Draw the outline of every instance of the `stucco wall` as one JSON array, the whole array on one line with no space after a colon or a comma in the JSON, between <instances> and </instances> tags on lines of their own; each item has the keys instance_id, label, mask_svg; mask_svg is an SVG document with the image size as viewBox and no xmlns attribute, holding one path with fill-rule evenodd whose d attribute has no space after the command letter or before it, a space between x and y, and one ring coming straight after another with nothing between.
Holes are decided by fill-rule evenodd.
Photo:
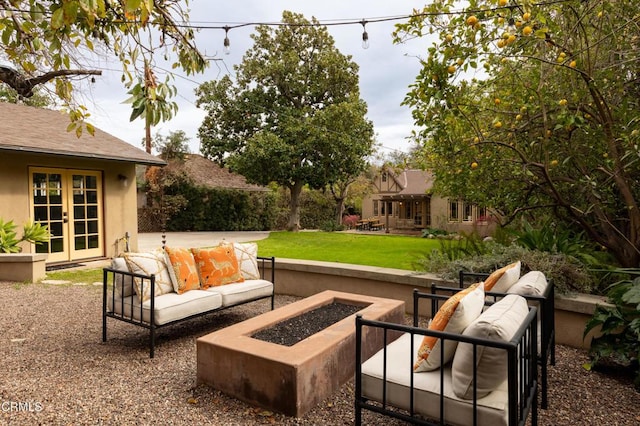
<instances>
[{"instance_id":1,"label":"stucco wall","mask_svg":"<svg viewBox=\"0 0 640 426\"><path fill-rule=\"evenodd\" d=\"M127 231L131 235L130 248L133 250L137 249L137 227L135 165L131 163L35 154L6 152L1 150L0 155L0 216L4 221L12 220L20 227L30 218L29 195L29 167L40 167L102 171L103 199L103 218L104 234L103 245L106 256L112 256L125 247L122 241L118 250L116 243ZM31 245L24 245L23 252L32 252ZM126 186L124 180L120 179L119 175L126 176Z\"/></svg>"},{"instance_id":2,"label":"stucco wall","mask_svg":"<svg viewBox=\"0 0 640 426\"><path fill-rule=\"evenodd\" d=\"M382 268L326 262L277 258L275 272L276 293L307 297L325 290L333 290L401 300L405 302L407 313L413 313L413 289L429 292L432 283L452 286L454 283L444 281L432 274L419 274L405 270ZM557 343L580 348L588 348L592 337L598 333L591 332L584 340L582 337L586 321L591 317L597 304L605 303L603 299L595 296L583 295L564 296L556 294L555 327ZM430 307L426 304L420 306L419 313L430 316Z\"/></svg>"}]
</instances>

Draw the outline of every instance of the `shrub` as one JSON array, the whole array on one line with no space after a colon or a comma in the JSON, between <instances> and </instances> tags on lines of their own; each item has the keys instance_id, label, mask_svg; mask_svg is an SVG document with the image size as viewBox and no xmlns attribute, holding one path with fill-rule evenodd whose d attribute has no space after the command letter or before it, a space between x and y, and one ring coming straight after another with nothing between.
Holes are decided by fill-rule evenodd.
<instances>
[{"instance_id":1,"label":"shrub","mask_svg":"<svg viewBox=\"0 0 640 426\"><path fill-rule=\"evenodd\" d=\"M592 317L585 326L584 336L597 326L601 327L601 336L592 338L589 354L592 361L584 366L587 370L609 364L617 365L631 369L634 375L634 385L640 391L640 367L639 363L640 349L640 269L624 269L618 271L626 275L626 279L620 280L609 287L608 300L613 306L598 305Z\"/></svg>"},{"instance_id":2,"label":"shrub","mask_svg":"<svg viewBox=\"0 0 640 426\"><path fill-rule=\"evenodd\" d=\"M13 221L5 222L0 218L0 252L5 253L16 253L21 252L22 248L18 245L22 242L29 242L37 245L49 241L50 237L50 234L46 226L30 221L24 224L22 237L18 239L16 229L17 225L15 225Z\"/></svg>"},{"instance_id":3,"label":"shrub","mask_svg":"<svg viewBox=\"0 0 640 426\"><path fill-rule=\"evenodd\" d=\"M501 267L518 260L522 260L522 274L534 270L542 271L548 279L552 280L558 293L591 293L595 287L595 282L587 267L574 257L560 253L556 254L527 249L517 245L506 246L492 242L485 242L482 246L484 251L469 255L453 256L450 251L434 250L415 264L416 269L436 274L447 280L457 281L460 270L481 273L489 273Z\"/></svg>"},{"instance_id":4,"label":"shrub","mask_svg":"<svg viewBox=\"0 0 640 426\"><path fill-rule=\"evenodd\" d=\"M343 224L338 224L333 220L328 220L323 222L320 225L320 230L327 232L343 231L345 229Z\"/></svg>"},{"instance_id":5,"label":"shrub","mask_svg":"<svg viewBox=\"0 0 640 426\"><path fill-rule=\"evenodd\" d=\"M449 232L445 230L433 228L426 228L422 230L422 237L425 238L431 238L441 236L445 236L449 235Z\"/></svg>"},{"instance_id":6,"label":"shrub","mask_svg":"<svg viewBox=\"0 0 640 426\"><path fill-rule=\"evenodd\" d=\"M357 224L357 223L360 219L360 216L355 214L350 214L352 215L344 215L341 223L349 229L351 229L356 228Z\"/></svg>"}]
</instances>

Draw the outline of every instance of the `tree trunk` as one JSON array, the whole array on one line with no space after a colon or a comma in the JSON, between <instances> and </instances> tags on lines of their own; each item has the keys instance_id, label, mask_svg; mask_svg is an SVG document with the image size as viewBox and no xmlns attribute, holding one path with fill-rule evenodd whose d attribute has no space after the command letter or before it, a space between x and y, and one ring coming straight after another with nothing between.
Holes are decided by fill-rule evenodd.
<instances>
[{"instance_id":1,"label":"tree trunk","mask_svg":"<svg viewBox=\"0 0 640 426\"><path fill-rule=\"evenodd\" d=\"M346 198L342 197L340 198L336 198L336 223L339 227L342 223L342 218L344 211L344 205L345 199Z\"/></svg>"},{"instance_id":2,"label":"tree trunk","mask_svg":"<svg viewBox=\"0 0 640 426\"><path fill-rule=\"evenodd\" d=\"M301 229L300 224L300 195L302 191L303 186L302 182L298 181L289 187L290 193L291 194L290 209L289 219L287 227L288 231L297 231Z\"/></svg>"}]
</instances>

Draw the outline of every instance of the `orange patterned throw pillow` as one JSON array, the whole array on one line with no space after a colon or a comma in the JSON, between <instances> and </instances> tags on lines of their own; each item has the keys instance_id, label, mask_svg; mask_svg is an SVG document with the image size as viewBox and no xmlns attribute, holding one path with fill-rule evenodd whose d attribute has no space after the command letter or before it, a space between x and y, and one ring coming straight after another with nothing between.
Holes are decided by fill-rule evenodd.
<instances>
[{"instance_id":1,"label":"orange patterned throw pillow","mask_svg":"<svg viewBox=\"0 0 640 426\"><path fill-rule=\"evenodd\" d=\"M506 293L512 285L516 283L520 277L521 265L521 261L517 261L493 272L484 282L484 288L486 292Z\"/></svg>"},{"instance_id":2,"label":"orange patterned throw pillow","mask_svg":"<svg viewBox=\"0 0 640 426\"><path fill-rule=\"evenodd\" d=\"M460 334L472 322L481 314L485 296L482 283L476 283L452 296L443 304L430 322L428 329ZM445 340L443 352L441 348L442 343L440 338L433 336L425 336L418 351L417 360L414 365L414 371L419 372L429 371L437 369L449 362L453 358L458 343L453 340Z\"/></svg>"},{"instance_id":3,"label":"orange patterned throw pillow","mask_svg":"<svg viewBox=\"0 0 640 426\"><path fill-rule=\"evenodd\" d=\"M232 244L224 244L217 247L207 249L191 248L194 257L202 288L207 288L213 286L218 286L238 282L243 282L244 279L241 273L236 255Z\"/></svg>"},{"instance_id":4,"label":"orange patterned throw pillow","mask_svg":"<svg viewBox=\"0 0 640 426\"><path fill-rule=\"evenodd\" d=\"M175 248L165 247L165 251L167 259L167 263L172 266L169 269L174 289L178 294L182 294L189 290L200 289L200 284L196 264L193 256L190 250L182 248Z\"/></svg>"}]
</instances>

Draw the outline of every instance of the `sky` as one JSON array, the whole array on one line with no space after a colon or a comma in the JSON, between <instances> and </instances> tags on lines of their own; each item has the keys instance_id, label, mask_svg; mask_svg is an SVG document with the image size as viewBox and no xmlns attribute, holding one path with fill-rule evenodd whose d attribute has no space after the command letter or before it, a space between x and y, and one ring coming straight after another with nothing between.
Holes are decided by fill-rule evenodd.
<instances>
[{"instance_id":1,"label":"sky","mask_svg":"<svg viewBox=\"0 0 640 426\"><path fill-rule=\"evenodd\" d=\"M328 25L328 30L340 52L350 56L358 64L361 96L368 106L367 118L373 122L377 141L383 154L396 150L407 152L411 146L409 139L413 125L410 108L400 105L420 69L419 61L420 51L426 51L428 39L417 39L405 44L394 45L391 37L395 23L406 22L406 18L381 22L369 22L366 26L370 44L368 50L362 47L362 25ZM316 18L323 24L408 16L415 9L425 5L416 1L394 2L379 0L348 2L341 0L326 0L313 2L285 0L237 0L229 2L215 2L208 0L191 0L190 23L197 25L220 26L254 22L261 23L280 22L284 10L303 14L307 19ZM194 91L200 83L221 78L225 75L235 76L233 66L242 61L243 55L253 45L250 36L256 27L247 26L229 30L230 52L227 56L223 51L224 29L202 29L196 36L196 44L207 56L216 58L202 75L192 76L178 75L174 82L178 89L178 95L174 100L178 103L179 111L171 121L161 123L152 129L152 133L168 136L170 132L181 130L187 134L191 153L199 153L197 130L206 114L195 106L196 98ZM90 121L99 128L141 148L145 125L141 119L129 123L130 105L122 103L128 96L122 83L120 63L115 62L98 65L105 71L91 86L86 104L91 113ZM162 76L162 70L156 70L157 74Z\"/></svg>"}]
</instances>

